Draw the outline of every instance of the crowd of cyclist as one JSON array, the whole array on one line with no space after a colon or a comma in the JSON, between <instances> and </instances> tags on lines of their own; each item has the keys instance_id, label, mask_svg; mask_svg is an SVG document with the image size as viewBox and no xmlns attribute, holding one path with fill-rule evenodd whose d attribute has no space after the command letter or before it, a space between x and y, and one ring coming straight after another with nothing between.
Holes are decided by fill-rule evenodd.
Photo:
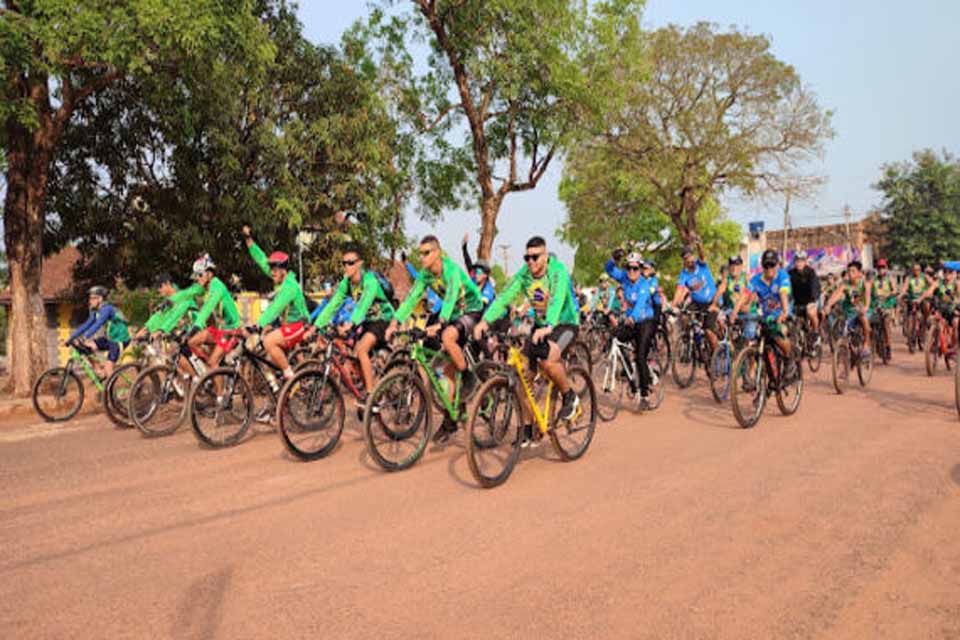
<instances>
[{"instance_id":1,"label":"crowd of cyclist","mask_svg":"<svg viewBox=\"0 0 960 640\"><path fill-rule=\"evenodd\" d=\"M498 295L488 261L471 259L465 236L461 248L465 269L444 252L437 237L428 234L418 243L420 269L401 256L413 281L408 296L398 301L388 280L370 267L360 247L346 246L339 255L343 275L336 286L327 285L319 304L307 298L290 266L290 255L278 250L268 255L254 240L250 226L240 230L251 259L274 285L272 299L253 324L243 325L237 303L210 255L203 255L192 264L193 281L182 289L166 274L157 278L157 290L165 301L135 337L145 338L185 331L182 367L190 357L200 357L213 369L243 341L255 337L268 358L287 380L295 374L288 355L297 347L333 331L351 338L367 395L377 383L371 353L389 345L397 330L418 313L429 338L436 340L450 359L444 374L461 381L463 398L468 398L478 382L463 352L469 341L481 342L488 333L505 333L525 319L531 327L525 351L561 393L560 419L573 415L580 401L566 378L563 354L577 338L582 322L599 325L633 346L637 380L630 379L630 393L644 407L654 382L648 359L658 328L665 325L665 315L701 314L708 349L712 351L735 322L746 340L755 339L762 328L790 360L794 352L795 320L805 319L814 345L822 339L821 323L859 325L868 350L875 323L888 323L895 308L927 319L935 312L948 319L956 333L960 295L957 277L958 262L943 262L936 268L915 263L898 285L884 260L877 261L876 272L865 272L860 261L851 260L839 277L830 274L823 283L804 251L798 251L788 266L772 248L762 253L759 272L749 276L739 255L730 257L715 279L701 244L682 249L683 264L672 300L666 298L654 262L635 251L615 250L606 264L599 287L590 295L575 287L566 267L548 250L546 240L536 235L527 242L523 265ZM67 344L81 343L107 355L100 375L106 377L132 338L121 313L107 301L109 291L99 285L89 290L90 317L71 334ZM435 438L443 441L458 428L446 417ZM890 349L890 326L885 324L886 350Z\"/></svg>"}]
</instances>

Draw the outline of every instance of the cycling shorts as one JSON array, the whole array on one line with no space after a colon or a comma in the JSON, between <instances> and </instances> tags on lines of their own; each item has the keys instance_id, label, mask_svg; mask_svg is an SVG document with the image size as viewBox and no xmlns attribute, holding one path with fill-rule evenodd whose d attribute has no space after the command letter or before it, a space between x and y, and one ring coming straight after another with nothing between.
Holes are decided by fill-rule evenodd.
<instances>
[{"instance_id":1,"label":"cycling shorts","mask_svg":"<svg viewBox=\"0 0 960 640\"><path fill-rule=\"evenodd\" d=\"M214 339L215 345L228 354L239 343L239 335L238 330L222 330L215 327L208 327L206 330L210 336Z\"/></svg>"},{"instance_id":2,"label":"cycling shorts","mask_svg":"<svg viewBox=\"0 0 960 640\"><path fill-rule=\"evenodd\" d=\"M703 323L704 329L714 332L716 331L717 312L708 311L712 303L702 303L692 302L689 307L690 310L705 313Z\"/></svg>"},{"instance_id":3,"label":"cycling shorts","mask_svg":"<svg viewBox=\"0 0 960 640\"><path fill-rule=\"evenodd\" d=\"M390 322L383 320L372 320L364 322L360 326L360 333L361 337L368 333L376 337L376 342L373 348L386 347L387 343L385 339L386 332Z\"/></svg>"},{"instance_id":4,"label":"cycling shorts","mask_svg":"<svg viewBox=\"0 0 960 640\"><path fill-rule=\"evenodd\" d=\"M550 347L551 343L556 345L562 355L573 343L578 335L579 327L575 325L564 324L555 326L553 330L549 336L538 344L534 344L531 338L528 342L526 348L526 355L532 360L546 359L549 355ZM539 328L535 327L534 332Z\"/></svg>"},{"instance_id":5,"label":"cycling shorts","mask_svg":"<svg viewBox=\"0 0 960 640\"><path fill-rule=\"evenodd\" d=\"M445 329L448 327L454 327L458 332L457 344L461 347L465 346L468 340L472 339L474 329L482 318L483 312L477 312L475 313L466 313L446 324Z\"/></svg>"},{"instance_id":6,"label":"cycling shorts","mask_svg":"<svg viewBox=\"0 0 960 640\"><path fill-rule=\"evenodd\" d=\"M99 337L94 340L97 350L108 352L108 360L111 362L116 363L119 359L121 352L130 343L128 342L120 343L111 341L105 337Z\"/></svg>"},{"instance_id":7,"label":"cycling shorts","mask_svg":"<svg viewBox=\"0 0 960 640\"><path fill-rule=\"evenodd\" d=\"M284 339L283 348L286 350L290 350L297 346L304 338L305 330L305 321L293 322L295 323L282 324L279 329Z\"/></svg>"}]
</instances>

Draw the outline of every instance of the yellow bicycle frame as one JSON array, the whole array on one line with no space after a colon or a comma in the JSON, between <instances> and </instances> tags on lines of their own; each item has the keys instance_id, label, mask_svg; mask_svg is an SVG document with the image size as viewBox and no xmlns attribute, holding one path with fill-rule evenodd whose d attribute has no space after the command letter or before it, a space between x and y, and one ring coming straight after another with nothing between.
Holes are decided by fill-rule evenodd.
<instances>
[{"instance_id":1,"label":"yellow bicycle frame","mask_svg":"<svg viewBox=\"0 0 960 640\"><path fill-rule=\"evenodd\" d=\"M553 382L548 379L548 382L545 403L542 411L540 410L535 397L525 375L527 362L527 358L523 354L521 350L511 345L506 365L513 367L518 374L529 407L533 414L539 428L542 434L546 434L550 428L546 418L550 415L550 399L552 395Z\"/></svg>"}]
</instances>

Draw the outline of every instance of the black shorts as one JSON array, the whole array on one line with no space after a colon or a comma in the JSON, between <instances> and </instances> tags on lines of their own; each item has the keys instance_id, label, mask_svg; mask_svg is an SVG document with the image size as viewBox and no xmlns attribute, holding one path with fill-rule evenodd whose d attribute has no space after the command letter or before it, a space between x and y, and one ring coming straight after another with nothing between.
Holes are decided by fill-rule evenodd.
<instances>
[{"instance_id":1,"label":"black shorts","mask_svg":"<svg viewBox=\"0 0 960 640\"><path fill-rule=\"evenodd\" d=\"M562 354L574 343L578 335L579 329L577 325L566 324L556 326L546 340L538 344L533 344L532 339L527 342L526 353L531 360L545 359L549 356L550 344L556 344ZM534 332L539 328L535 327Z\"/></svg>"},{"instance_id":2,"label":"black shorts","mask_svg":"<svg viewBox=\"0 0 960 640\"><path fill-rule=\"evenodd\" d=\"M464 347L473 336L473 331L482 318L482 312L475 312L473 313L467 313L452 321L447 324L444 329L451 326L457 329L458 333L457 343L460 347Z\"/></svg>"},{"instance_id":3,"label":"black shorts","mask_svg":"<svg viewBox=\"0 0 960 640\"><path fill-rule=\"evenodd\" d=\"M708 311L712 305L709 303L702 303L692 302L689 308L691 311L702 312L704 315L703 325L705 329L714 332L716 331L718 313L714 311Z\"/></svg>"},{"instance_id":4,"label":"black shorts","mask_svg":"<svg viewBox=\"0 0 960 640\"><path fill-rule=\"evenodd\" d=\"M383 320L364 321L360 326L361 329L360 336L370 333L376 337L375 349L381 347L388 347L387 343L385 339L385 335L390 322Z\"/></svg>"}]
</instances>

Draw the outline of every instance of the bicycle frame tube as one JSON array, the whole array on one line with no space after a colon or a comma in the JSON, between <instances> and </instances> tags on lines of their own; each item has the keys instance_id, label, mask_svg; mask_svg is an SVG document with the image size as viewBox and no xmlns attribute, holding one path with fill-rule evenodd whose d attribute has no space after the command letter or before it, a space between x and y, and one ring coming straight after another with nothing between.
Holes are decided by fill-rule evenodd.
<instances>
[{"instance_id":1,"label":"bicycle frame tube","mask_svg":"<svg viewBox=\"0 0 960 640\"><path fill-rule=\"evenodd\" d=\"M546 419L550 411L550 398L552 394L553 382L548 380L547 390L544 407L542 412L537 404L536 399L526 379L525 372L525 359L520 350L515 347L511 347L507 364L513 367L518 375L527 400L528 405L532 412L539 428L542 433L547 433L549 426Z\"/></svg>"},{"instance_id":2,"label":"bicycle frame tube","mask_svg":"<svg viewBox=\"0 0 960 640\"><path fill-rule=\"evenodd\" d=\"M98 391L103 392L104 390L104 385L100 380L88 358L83 356L79 351L75 350L71 354L70 362L79 362L89 378L92 380ZM68 371L70 367L68 362Z\"/></svg>"},{"instance_id":3,"label":"bicycle frame tube","mask_svg":"<svg viewBox=\"0 0 960 640\"><path fill-rule=\"evenodd\" d=\"M429 362L439 355L444 355L445 362L449 362L449 358L441 352L429 349L419 344L414 344L411 349L411 359L418 364L426 374L433 389L450 418L456 422L460 417L460 410L461 372L456 372L455 377L455 385L453 403L449 399L446 391L440 383L440 379L432 369Z\"/></svg>"}]
</instances>

